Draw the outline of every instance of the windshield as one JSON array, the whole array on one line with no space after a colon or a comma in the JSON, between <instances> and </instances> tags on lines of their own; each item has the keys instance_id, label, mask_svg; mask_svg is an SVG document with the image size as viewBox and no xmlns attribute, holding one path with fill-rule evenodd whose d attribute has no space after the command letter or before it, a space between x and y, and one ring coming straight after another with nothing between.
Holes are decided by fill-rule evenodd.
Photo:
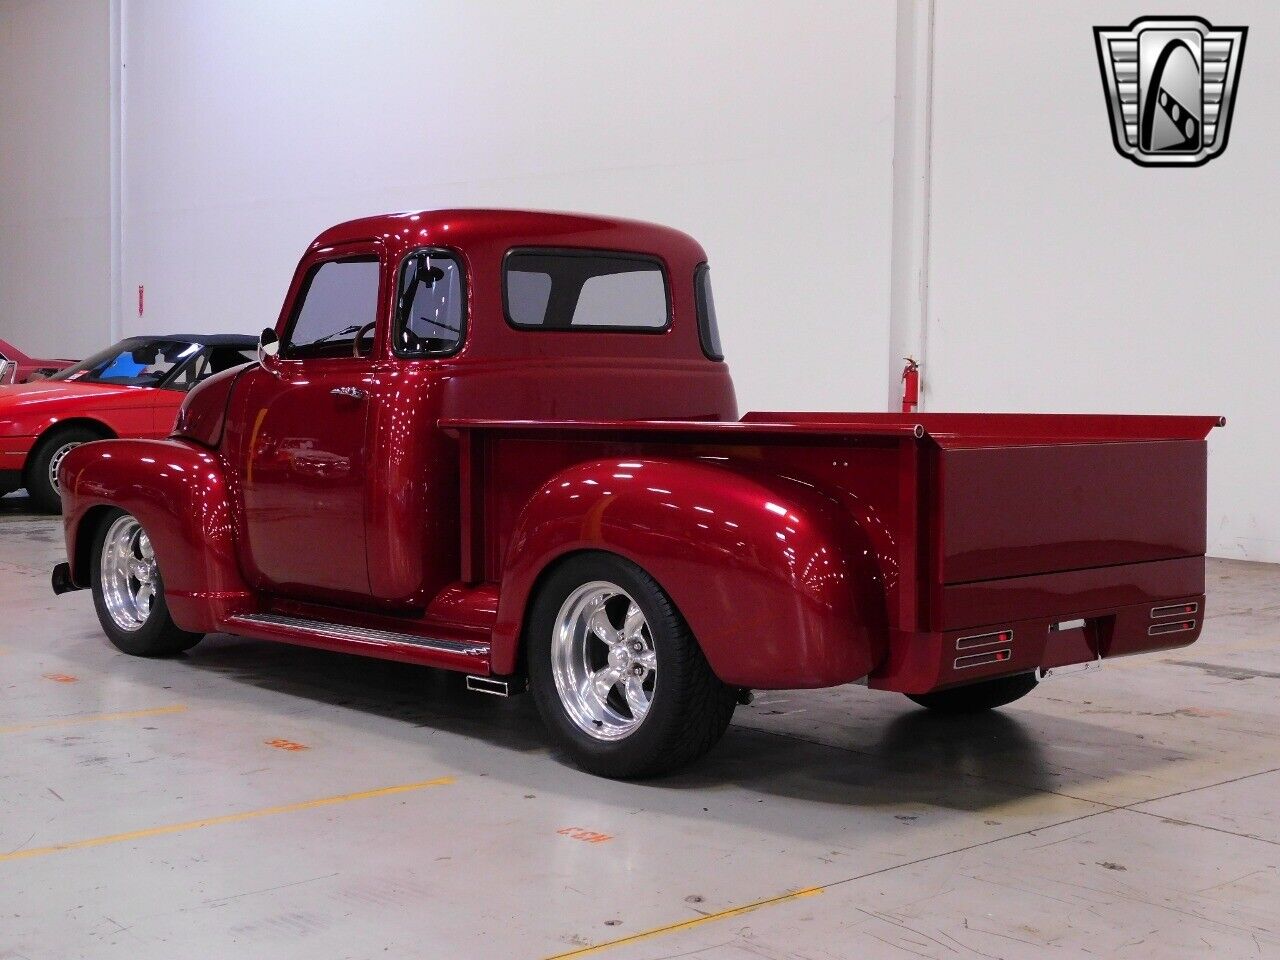
<instances>
[{"instance_id":1,"label":"windshield","mask_svg":"<svg viewBox=\"0 0 1280 960\"><path fill-rule=\"evenodd\" d=\"M178 365L201 350L201 344L185 341L143 338L133 338L125 340L51 376L49 380L54 380L150 387L160 386Z\"/></svg>"}]
</instances>

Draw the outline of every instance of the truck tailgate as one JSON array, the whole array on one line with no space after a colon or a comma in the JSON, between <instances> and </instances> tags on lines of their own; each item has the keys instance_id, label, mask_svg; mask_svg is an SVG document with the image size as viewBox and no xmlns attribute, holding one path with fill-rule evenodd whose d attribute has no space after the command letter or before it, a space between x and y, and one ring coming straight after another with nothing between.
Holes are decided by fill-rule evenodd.
<instances>
[{"instance_id":1,"label":"truck tailgate","mask_svg":"<svg viewBox=\"0 0 1280 960\"><path fill-rule=\"evenodd\" d=\"M1198 440L1145 441L944 448L939 452L936 490L940 506L936 544L939 579L949 585L1204 555L1206 544L1206 444Z\"/></svg>"}]
</instances>

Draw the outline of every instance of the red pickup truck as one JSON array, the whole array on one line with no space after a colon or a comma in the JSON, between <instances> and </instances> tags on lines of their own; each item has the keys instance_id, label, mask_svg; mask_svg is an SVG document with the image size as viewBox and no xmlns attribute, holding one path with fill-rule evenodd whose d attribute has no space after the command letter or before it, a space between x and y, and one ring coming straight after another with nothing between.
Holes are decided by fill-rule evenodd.
<instances>
[{"instance_id":1,"label":"red pickup truck","mask_svg":"<svg viewBox=\"0 0 1280 960\"><path fill-rule=\"evenodd\" d=\"M1027 694L1051 670L1194 642L1203 623L1207 435L1219 417L929 414L751 413L741 417L720 347L705 252L690 236L657 225L576 215L457 210L384 215L345 223L323 232L302 257L275 328L262 332L259 363L213 376L187 396L169 440L112 440L76 446L59 467L68 560L53 571L55 592L90 587L104 631L122 651L145 656L180 652L215 631L464 671L470 689L502 695L531 688L548 729L583 768L612 777L639 777L669 770L711 748L750 689L830 686L859 681L947 712L992 709Z\"/></svg>"}]
</instances>

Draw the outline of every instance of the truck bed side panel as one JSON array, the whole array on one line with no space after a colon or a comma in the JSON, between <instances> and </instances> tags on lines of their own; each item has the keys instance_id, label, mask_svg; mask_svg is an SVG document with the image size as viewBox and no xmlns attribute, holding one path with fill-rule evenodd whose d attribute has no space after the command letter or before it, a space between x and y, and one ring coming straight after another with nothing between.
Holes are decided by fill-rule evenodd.
<instances>
[{"instance_id":1,"label":"truck bed side panel","mask_svg":"<svg viewBox=\"0 0 1280 960\"><path fill-rule=\"evenodd\" d=\"M501 583L501 600L493 647L494 671L512 670L531 581L559 551L606 549L638 562L672 594L723 680L750 688L823 686L859 679L883 657L888 603L896 603L904 586L913 612L916 587L914 537L901 541L903 512L914 518L915 482L907 483L908 506L901 504L903 457L915 451L914 438L727 437L720 443L668 433L648 436L546 436L517 429L464 435L464 477L473 495L464 499L463 537L466 581Z\"/></svg>"}]
</instances>

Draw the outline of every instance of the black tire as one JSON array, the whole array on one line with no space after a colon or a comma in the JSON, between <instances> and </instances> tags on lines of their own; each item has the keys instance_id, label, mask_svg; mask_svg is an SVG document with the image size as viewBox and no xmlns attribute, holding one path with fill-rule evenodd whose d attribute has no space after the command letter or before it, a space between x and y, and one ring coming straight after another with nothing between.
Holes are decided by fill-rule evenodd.
<instances>
[{"instance_id":1,"label":"black tire","mask_svg":"<svg viewBox=\"0 0 1280 960\"><path fill-rule=\"evenodd\" d=\"M640 567L616 555L600 552L577 554L553 571L541 587L533 605L525 638L532 691L542 720L579 767L593 774L618 779L640 779L668 772L701 756L717 743L728 726L737 701L737 690L716 678L686 623L662 588ZM604 741L583 732L570 716L558 692L552 665L553 633L563 605L576 590L595 581L606 581L622 588L633 599L645 617L657 664L651 703L638 727L621 739Z\"/></svg>"},{"instance_id":2,"label":"black tire","mask_svg":"<svg viewBox=\"0 0 1280 960\"><path fill-rule=\"evenodd\" d=\"M61 496L50 477L50 465L59 454L76 445L103 439L103 434L90 428L81 426L72 426L52 431L41 441L29 460L24 478L27 490L35 507L43 512L60 513L62 509Z\"/></svg>"},{"instance_id":3,"label":"black tire","mask_svg":"<svg viewBox=\"0 0 1280 960\"><path fill-rule=\"evenodd\" d=\"M126 517L133 519L125 510L112 509L101 521L95 532L90 560L91 589L96 613L105 634L118 649L130 655L148 657L171 656L191 648L203 638L203 634L182 630L173 622L165 599L163 584L157 567L155 573L155 592L145 621L135 629L124 629L113 617L106 601L103 572L103 552L108 533L116 527L116 522Z\"/></svg>"},{"instance_id":4,"label":"black tire","mask_svg":"<svg viewBox=\"0 0 1280 960\"><path fill-rule=\"evenodd\" d=\"M981 712L1004 706L1017 700L1031 692L1038 684L1035 674L1031 672L986 680L972 684L920 695L906 694L908 698L923 707L940 714L961 714Z\"/></svg>"}]
</instances>

